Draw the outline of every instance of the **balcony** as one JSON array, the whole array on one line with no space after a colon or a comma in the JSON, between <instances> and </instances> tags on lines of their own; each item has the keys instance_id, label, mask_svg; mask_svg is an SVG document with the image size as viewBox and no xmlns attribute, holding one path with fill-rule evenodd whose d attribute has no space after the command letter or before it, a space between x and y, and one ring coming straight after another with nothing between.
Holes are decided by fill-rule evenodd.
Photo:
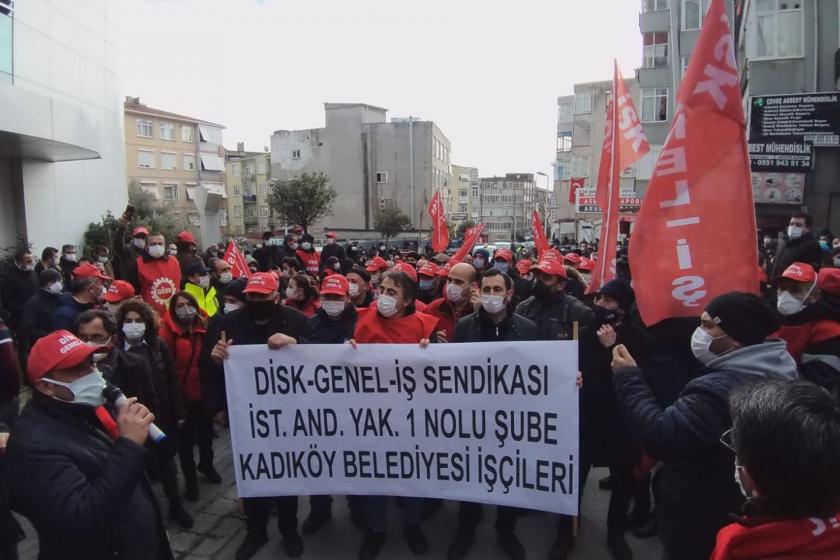
<instances>
[{"instance_id":1,"label":"balcony","mask_svg":"<svg viewBox=\"0 0 840 560\"><path fill-rule=\"evenodd\" d=\"M670 30L670 10L660 10L649 12L641 13L639 17L639 25L641 33L651 32L666 31Z\"/></svg>"},{"instance_id":2,"label":"balcony","mask_svg":"<svg viewBox=\"0 0 840 560\"><path fill-rule=\"evenodd\" d=\"M258 197L254 194L243 194L242 197L244 202L247 202L256 203Z\"/></svg>"}]
</instances>

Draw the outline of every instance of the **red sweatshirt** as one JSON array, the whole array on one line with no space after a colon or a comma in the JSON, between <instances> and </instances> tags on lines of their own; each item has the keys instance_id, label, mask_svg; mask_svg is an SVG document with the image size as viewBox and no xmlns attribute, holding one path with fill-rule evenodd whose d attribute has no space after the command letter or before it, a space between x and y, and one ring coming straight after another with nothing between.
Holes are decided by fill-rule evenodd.
<instances>
[{"instance_id":1,"label":"red sweatshirt","mask_svg":"<svg viewBox=\"0 0 840 560\"><path fill-rule=\"evenodd\" d=\"M438 321L437 317L418 312L396 319L388 319L380 315L375 307L358 309L358 318L354 338L359 343L419 343L422 338L430 338Z\"/></svg>"},{"instance_id":2,"label":"red sweatshirt","mask_svg":"<svg viewBox=\"0 0 840 560\"><path fill-rule=\"evenodd\" d=\"M746 519L741 522L728 525L719 531L715 550L710 560L835 560L840 558L840 520L836 517L823 520L814 518L782 520L774 519Z\"/></svg>"}]
</instances>

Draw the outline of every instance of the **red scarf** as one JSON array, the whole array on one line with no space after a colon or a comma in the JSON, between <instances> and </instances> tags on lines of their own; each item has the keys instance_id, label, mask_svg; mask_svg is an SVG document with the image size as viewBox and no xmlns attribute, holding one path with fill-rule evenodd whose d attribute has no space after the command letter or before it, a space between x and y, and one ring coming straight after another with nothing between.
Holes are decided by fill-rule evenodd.
<instances>
[{"instance_id":1,"label":"red scarf","mask_svg":"<svg viewBox=\"0 0 840 560\"><path fill-rule=\"evenodd\" d=\"M835 560L840 558L840 518L836 517L825 520L814 519L769 520L764 522L755 519L744 522L750 526L739 523L728 525L718 532L716 548L710 560Z\"/></svg>"},{"instance_id":2,"label":"red scarf","mask_svg":"<svg viewBox=\"0 0 840 560\"><path fill-rule=\"evenodd\" d=\"M101 425L113 440L115 440L119 437L119 433L117 425L114 419L109 412L104 406L95 407L95 414Z\"/></svg>"},{"instance_id":3,"label":"red scarf","mask_svg":"<svg viewBox=\"0 0 840 560\"><path fill-rule=\"evenodd\" d=\"M418 312L396 319L388 319L381 316L375 307L358 310L359 317L357 323L354 338L358 343L419 343L422 338L430 338L438 321L437 317Z\"/></svg>"}]
</instances>

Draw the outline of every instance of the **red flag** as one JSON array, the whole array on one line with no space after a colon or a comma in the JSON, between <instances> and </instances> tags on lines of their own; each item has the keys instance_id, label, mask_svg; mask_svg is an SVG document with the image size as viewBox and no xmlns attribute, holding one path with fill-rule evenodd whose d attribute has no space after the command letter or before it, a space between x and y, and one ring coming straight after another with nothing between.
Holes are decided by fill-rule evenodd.
<instances>
[{"instance_id":1,"label":"red flag","mask_svg":"<svg viewBox=\"0 0 840 560\"><path fill-rule=\"evenodd\" d=\"M464 236L464 242L461 248L451 257L450 262L456 262L454 263L462 262L464 258L468 255L479 238L485 226L484 222L466 230Z\"/></svg>"},{"instance_id":2,"label":"red flag","mask_svg":"<svg viewBox=\"0 0 840 560\"><path fill-rule=\"evenodd\" d=\"M433 251L437 253L445 251L449 244L448 232L443 205L441 199L439 192L435 192L430 202L428 210L431 216L433 228L431 243Z\"/></svg>"},{"instance_id":3,"label":"red flag","mask_svg":"<svg viewBox=\"0 0 840 560\"><path fill-rule=\"evenodd\" d=\"M570 182L569 199L569 204L575 204L576 200L576 195L577 191L584 188L585 182L585 178L571 178Z\"/></svg>"},{"instance_id":4,"label":"red flag","mask_svg":"<svg viewBox=\"0 0 840 560\"><path fill-rule=\"evenodd\" d=\"M732 291L758 292L756 229L749 160L745 136L745 121L733 39L723 0L712 0L700 36L685 77L678 92L676 113L665 145L659 157L640 211L630 248L630 261L639 309L645 323L651 325L669 317L698 316L713 297Z\"/></svg>"},{"instance_id":5,"label":"red flag","mask_svg":"<svg viewBox=\"0 0 840 560\"><path fill-rule=\"evenodd\" d=\"M602 285L616 277L615 265L618 236L620 201L620 170L634 164L650 150L643 128L629 92L619 70L616 62L614 66L613 89L614 94L608 103L608 115L597 185L596 198L602 210L602 226L597 260L587 292L592 293L600 289Z\"/></svg>"},{"instance_id":6,"label":"red flag","mask_svg":"<svg viewBox=\"0 0 840 560\"><path fill-rule=\"evenodd\" d=\"M230 265L232 274L235 278L244 277L248 278L251 276L251 272L244 257L237 244L232 240L227 247L224 257L224 260Z\"/></svg>"},{"instance_id":7,"label":"red flag","mask_svg":"<svg viewBox=\"0 0 840 560\"><path fill-rule=\"evenodd\" d=\"M537 250L538 258L541 259L544 252L548 250L549 246L540 216L535 208L532 212L532 228L535 247Z\"/></svg>"}]
</instances>

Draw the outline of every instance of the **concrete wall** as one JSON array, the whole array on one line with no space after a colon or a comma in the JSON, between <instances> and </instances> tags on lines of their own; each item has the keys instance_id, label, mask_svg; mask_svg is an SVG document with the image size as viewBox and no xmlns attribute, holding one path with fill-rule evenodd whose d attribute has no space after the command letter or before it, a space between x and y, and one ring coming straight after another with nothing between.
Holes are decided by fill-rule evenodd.
<instances>
[{"instance_id":1,"label":"concrete wall","mask_svg":"<svg viewBox=\"0 0 840 560\"><path fill-rule=\"evenodd\" d=\"M100 159L57 163L28 160L21 162L21 172L27 236L38 252L46 245L58 246L63 243L80 243L88 223L99 219L108 209L120 214L127 201L123 147L122 96L117 44L118 33L113 18L120 4L103 0L81 0L73 2L38 0L16 2L14 29L14 88L66 108L66 120L52 122L55 133L74 128L81 122L92 125ZM9 209L4 203L0 212L0 223L9 219ZM49 115L27 115L27 118L49 118ZM11 240L4 236L0 245L8 245Z\"/></svg>"}]
</instances>

